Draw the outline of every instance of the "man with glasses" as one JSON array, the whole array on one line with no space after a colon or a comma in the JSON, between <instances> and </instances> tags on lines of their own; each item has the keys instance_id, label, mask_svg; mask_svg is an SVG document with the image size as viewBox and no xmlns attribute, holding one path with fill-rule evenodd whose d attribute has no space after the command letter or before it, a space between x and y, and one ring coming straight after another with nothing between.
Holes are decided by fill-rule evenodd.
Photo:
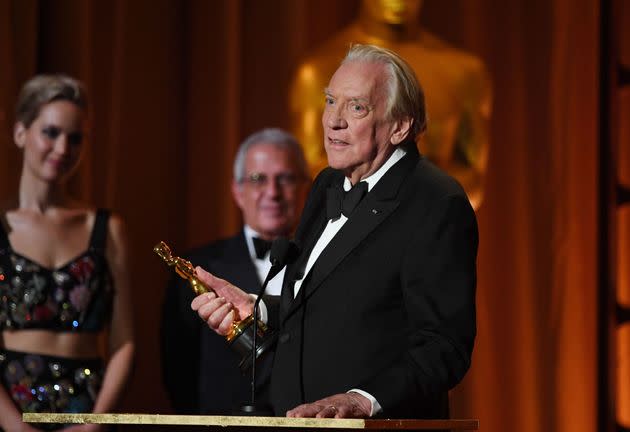
<instances>
[{"instance_id":1,"label":"man with glasses","mask_svg":"<svg viewBox=\"0 0 630 432\"><path fill-rule=\"evenodd\" d=\"M308 183L306 162L300 145L292 135L280 129L264 129L249 136L240 146L235 159L232 187L233 198L243 214L244 229L233 237L201 247L186 256L193 264L201 266L224 278L235 281L247 293L257 293L270 268L269 253L271 241L281 236L290 237L299 219ZM163 378L172 405L176 412L186 414L229 414L249 399L250 377L240 373L237 357L223 338L210 330L189 307L194 294L183 279L175 276L168 287L163 308L162 343ZM273 303L275 297L279 296L284 275L284 270L269 283L265 293L266 301ZM257 396L258 400L264 399L266 388L264 377L266 370L260 370L258 390L263 396Z\"/></svg>"}]
</instances>

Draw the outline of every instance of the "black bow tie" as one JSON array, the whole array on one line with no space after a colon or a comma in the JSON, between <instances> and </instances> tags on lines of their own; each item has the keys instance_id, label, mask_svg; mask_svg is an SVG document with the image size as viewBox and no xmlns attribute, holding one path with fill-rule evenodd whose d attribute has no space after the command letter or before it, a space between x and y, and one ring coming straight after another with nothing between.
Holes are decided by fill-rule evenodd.
<instances>
[{"instance_id":1,"label":"black bow tie","mask_svg":"<svg viewBox=\"0 0 630 432\"><path fill-rule=\"evenodd\" d=\"M256 255L258 259L264 259L264 258L269 251L271 247L272 242L267 240L262 239L257 237L252 238Z\"/></svg>"},{"instance_id":2,"label":"black bow tie","mask_svg":"<svg viewBox=\"0 0 630 432\"><path fill-rule=\"evenodd\" d=\"M341 214L349 218L353 211L363 198L367 192L368 188L367 182L362 181L353 186L349 191L345 192L341 186L336 187L332 187L327 190L327 219L335 219L339 218Z\"/></svg>"}]
</instances>

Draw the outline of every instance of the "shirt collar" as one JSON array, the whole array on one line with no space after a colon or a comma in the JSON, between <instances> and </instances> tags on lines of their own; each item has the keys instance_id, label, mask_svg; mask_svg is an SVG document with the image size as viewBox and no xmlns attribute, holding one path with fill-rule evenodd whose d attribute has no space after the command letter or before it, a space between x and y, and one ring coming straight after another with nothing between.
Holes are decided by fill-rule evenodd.
<instances>
[{"instance_id":1,"label":"shirt collar","mask_svg":"<svg viewBox=\"0 0 630 432\"><path fill-rule=\"evenodd\" d=\"M384 164L375 172L366 178L361 180L367 182L368 186L368 193L390 168L397 162L404 157L407 152L403 147L397 146L397 147ZM352 185L349 178L345 177L343 187L345 191L349 191L351 189Z\"/></svg>"},{"instance_id":2,"label":"shirt collar","mask_svg":"<svg viewBox=\"0 0 630 432\"><path fill-rule=\"evenodd\" d=\"M253 229L249 225L245 224L243 229L248 250L251 258L255 260L259 258L257 258L253 242L253 237L260 237L260 234Z\"/></svg>"}]
</instances>

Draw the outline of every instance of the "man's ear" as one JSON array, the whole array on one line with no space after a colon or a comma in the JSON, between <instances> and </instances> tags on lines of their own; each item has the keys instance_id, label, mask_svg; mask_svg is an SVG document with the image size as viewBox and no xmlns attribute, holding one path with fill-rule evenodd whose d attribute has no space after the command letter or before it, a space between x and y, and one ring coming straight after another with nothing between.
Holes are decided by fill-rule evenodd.
<instances>
[{"instance_id":1,"label":"man's ear","mask_svg":"<svg viewBox=\"0 0 630 432\"><path fill-rule=\"evenodd\" d=\"M18 148L23 148L25 142L27 129L26 128L22 122L16 122L14 126L14 130L13 135L14 141Z\"/></svg>"},{"instance_id":2,"label":"man's ear","mask_svg":"<svg viewBox=\"0 0 630 432\"><path fill-rule=\"evenodd\" d=\"M404 141L407 137L410 132L413 122L413 118L406 117L406 118L398 120L394 123L394 127L393 132L391 136L390 141L392 145L397 145Z\"/></svg>"},{"instance_id":3,"label":"man's ear","mask_svg":"<svg viewBox=\"0 0 630 432\"><path fill-rule=\"evenodd\" d=\"M236 180L232 180L231 189L233 198L239 209L243 210L244 204L242 184L238 183Z\"/></svg>"}]
</instances>

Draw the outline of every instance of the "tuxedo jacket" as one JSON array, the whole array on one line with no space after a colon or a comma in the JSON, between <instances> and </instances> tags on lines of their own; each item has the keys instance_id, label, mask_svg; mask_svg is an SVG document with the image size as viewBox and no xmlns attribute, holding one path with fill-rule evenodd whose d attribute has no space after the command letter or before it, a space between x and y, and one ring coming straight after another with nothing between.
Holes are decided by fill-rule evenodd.
<instances>
[{"instance_id":1,"label":"tuxedo jacket","mask_svg":"<svg viewBox=\"0 0 630 432\"><path fill-rule=\"evenodd\" d=\"M186 414L228 414L241 404L249 401L251 390L249 375L243 375L238 366L239 359L229 346L224 337L214 334L190 307L194 294L187 281L175 275L167 288L162 315L162 342L163 380L172 405L176 412ZM240 232L237 236L210 244L193 251L185 257L194 265L199 265L221 278L228 280L249 293L257 293L261 285L247 247L244 233ZM265 370L258 370L259 383L263 380Z\"/></svg>"},{"instance_id":2,"label":"tuxedo jacket","mask_svg":"<svg viewBox=\"0 0 630 432\"><path fill-rule=\"evenodd\" d=\"M346 223L323 251L307 276L295 299L293 293L294 280L301 278L308 256L326 224L326 189L343 183L342 172L327 168L316 179L309 195L295 238L302 251L297 260L287 268L279 310L273 312L271 322L279 331L271 382L271 399L276 415L284 415L286 411L298 405L355 388L366 391L375 397L383 409L381 416L392 418L432 418L448 416L447 392L461 380L470 365L476 329L475 314L476 260L478 237L475 215L463 190L457 182L426 160L413 148L385 174L360 203Z\"/></svg>"}]
</instances>

